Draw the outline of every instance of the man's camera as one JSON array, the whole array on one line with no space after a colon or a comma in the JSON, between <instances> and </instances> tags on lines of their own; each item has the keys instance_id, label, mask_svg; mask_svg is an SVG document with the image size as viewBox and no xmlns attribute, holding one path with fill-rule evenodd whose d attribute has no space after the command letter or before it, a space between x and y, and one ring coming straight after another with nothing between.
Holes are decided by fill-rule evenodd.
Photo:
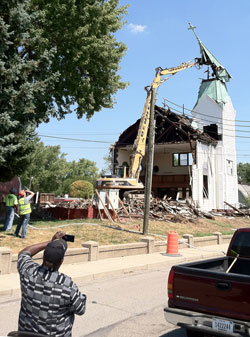
<instances>
[{"instance_id":1,"label":"man's camera","mask_svg":"<svg viewBox=\"0 0 250 337\"><path fill-rule=\"evenodd\" d=\"M62 239L69 242L74 242L75 237L76 236L67 234L63 236Z\"/></svg>"}]
</instances>

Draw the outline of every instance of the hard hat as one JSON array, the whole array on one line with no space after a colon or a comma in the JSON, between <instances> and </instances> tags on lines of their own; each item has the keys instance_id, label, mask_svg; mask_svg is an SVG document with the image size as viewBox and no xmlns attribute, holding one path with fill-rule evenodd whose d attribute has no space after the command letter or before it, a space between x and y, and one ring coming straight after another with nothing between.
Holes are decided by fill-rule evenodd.
<instances>
[{"instance_id":1,"label":"hard hat","mask_svg":"<svg viewBox=\"0 0 250 337\"><path fill-rule=\"evenodd\" d=\"M25 192L26 191L22 190L19 192L19 196L24 196Z\"/></svg>"}]
</instances>

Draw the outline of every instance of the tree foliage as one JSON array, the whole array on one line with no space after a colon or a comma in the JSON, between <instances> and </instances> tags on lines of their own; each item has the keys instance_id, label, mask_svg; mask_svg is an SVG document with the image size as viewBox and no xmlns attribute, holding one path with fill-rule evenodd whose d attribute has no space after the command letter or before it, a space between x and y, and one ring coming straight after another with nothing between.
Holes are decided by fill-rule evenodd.
<instances>
[{"instance_id":1,"label":"tree foliage","mask_svg":"<svg viewBox=\"0 0 250 337\"><path fill-rule=\"evenodd\" d=\"M92 184L90 182L82 180L77 180L71 184L69 191L69 195L73 197L85 198L86 199L92 197L94 193L94 189Z\"/></svg>"},{"instance_id":2,"label":"tree foliage","mask_svg":"<svg viewBox=\"0 0 250 337\"><path fill-rule=\"evenodd\" d=\"M119 0L1 0L0 5L0 113L0 180L7 180L22 172L30 160L30 154L33 150L35 135L34 129L42 122L48 122L51 116L61 119L68 113L75 111L79 119L85 115L88 120L97 111L114 106L114 93L126 86L118 74L119 64L127 46L117 41L114 34L122 27L123 17L126 13L126 6L119 7Z\"/></svg>"},{"instance_id":3,"label":"tree foliage","mask_svg":"<svg viewBox=\"0 0 250 337\"><path fill-rule=\"evenodd\" d=\"M250 183L250 163L239 163L237 166L237 170L239 181L244 184L246 184Z\"/></svg>"},{"instance_id":4,"label":"tree foliage","mask_svg":"<svg viewBox=\"0 0 250 337\"><path fill-rule=\"evenodd\" d=\"M112 174L112 166L113 168L112 161L112 156L111 151L108 155L103 158L105 164L105 168L101 170L100 175Z\"/></svg>"},{"instance_id":5,"label":"tree foliage","mask_svg":"<svg viewBox=\"0 0 250 337\"><path fill-rule=\"evenodd\" d=\"M56 74L46 72L46 78L41 78L40 73L40 69L49 69L50 61L53 51L41 50L39 59L32 59L24 56L22 52L31 46L39 45L39 36L33 27L35 16L27 14L26 7L27 1L11 0L1 0L0 7L0 90L1 94L0 99L0 172L1 182L10 179L15 175L23 171L29 160L29 155L33 149L33 141L35 137L34 129L40 121L39 107L37 103L38 98L45 95L53 88L53 84L56 79Z\"/></svg>"},{"instance_id":6,"label":"tree foliage","mask_svg":"<svg viewBox=\"0 0 250 337\"><path fill-rule=\"evenodd\" d=\"M95 162L93 162L83 158L76 162L77 161L68 162L65 157L66 153L61 153L60 146L46 146L41 142L36 142L34 145L35 149L33 153L30 157L30 162L25 171L21 176L22 185L30 188L35 191L59 194L69 194L70 185L77 180L85 180L90 182L93 186L99 174Z\"/></svg>"},{"instance_id":7,"label":"tree foliage","mask_svg":"<svg viewBox=\"0 0 250 337\"><path fill-rule=\"evenodd\" d=\"M118 74L120 61L126 50L126 45L116 40L114 33L122 27L122 19L127 10L125 6L118 7L119 0L31 0L29 7L30 13L38 12L39 16L36 22L36 26L42 39L36 49L35 58L39 59L44 50L55 50L50 68L51 72L60 75L51 94L42 96L40 103L40 108L47 110L54 102L56 107L53 114L58 118L63 118L65 114L71 112L72 105L76 104L76 113L79 119L84 115L89 119L96 111L100 111L103 107L110 108L114 105L113 96L118 90L126 87Z\"/></svg>"},{"instance_id":8,"label":"tree foliage","mask_svg":"<svg viewBox=\"0 0 250 337\"><path fill-rule=\"evenodd\" d=\"M94 184L96 180L99 176L98 170L96 166L96 163L87 159L82 158L78 160L80 161L74 161L70 162L69 166L68 177L69 179L78 177L82 180L86 180Z\"/></svg>"},{"instance_id":9,"label":"tree foliage","mask_svg":"<svg viewBox=\"0 0 250 337\"><path fill-rule=\"evenodd\" d=\"M63 181L67 176L69 168L69 164L65 158L65 154L60 152L60 146L44 146L43 142L38 142L35 146L35 150L30 156L30 163L27 167L25 171L21 176L22 185L32 188L32 190L36 191L49 193L56 192L60 187Z\"/></svg>"}]
</instances>

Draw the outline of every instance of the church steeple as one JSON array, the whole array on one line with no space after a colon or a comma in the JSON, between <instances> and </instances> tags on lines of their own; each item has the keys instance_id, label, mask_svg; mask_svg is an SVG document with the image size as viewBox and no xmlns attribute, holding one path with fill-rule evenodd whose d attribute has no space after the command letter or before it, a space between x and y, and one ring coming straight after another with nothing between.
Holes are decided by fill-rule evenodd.
<instances>
[{"instance_id":1,"label":"church steeple","mask_svg":"<svg viewBox=\"0 0 250 337\"><path fill-rule=\"evenodd\" d=\"M195 31L196 26L193 26L189 21L189 30L192 30L195 36L196 37L200 47L201 58L199 60L200 65L210 65L213 71L213 75L219 80L225 83L229 81L231 77L231 76L227 70L215 57L207 48L199 38Z\"/></svg>"},{"instance_id":2,"label":"church steeple","mask_svg":"<svg viewBox=\"0 0 250 337\"><path fill-rule=\"evenodd\" d=\"M202 80L199 91L198 96L197 103L196 101L195 108L203 96L207 95L212 99L222 108L224 104L228 101L229 97L226 86L226 82L229 82L232 77L227 70L206 47L195 32L196 27L190 24L188 29L192 30L199 44L200 48L201 57L197 58L199 65L207 65L211 67L212 71L212 77Z\"/></svg>"}]
</instances>

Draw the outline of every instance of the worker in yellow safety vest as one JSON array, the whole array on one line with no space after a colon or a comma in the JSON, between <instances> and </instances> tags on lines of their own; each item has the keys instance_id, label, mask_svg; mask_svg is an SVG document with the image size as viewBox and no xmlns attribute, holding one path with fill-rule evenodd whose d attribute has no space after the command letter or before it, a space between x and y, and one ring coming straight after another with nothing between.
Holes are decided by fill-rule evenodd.
<instances>
[{"instance_id":1,"label":"worker in yellow safety vest","mask_svg":"<svg viewBox=\"0 0 250 337\"><path fill-rule=\"evenodd\" d=\"M22 226L22 231L21 238L25 238L28 225L30 219L31 209L30 201L34 195L34 192L33 192L29 190L21 190L19 193L19 197L20 197L18 202L19 208L19 213L20 217L19 220L14 236L17 237L19 236L19 232Z\"/></svg>"},{"instance_id":2,"label":"worker in yellow safety vest","mask_svg":"<svg viewBox=\"0 0 250 337\"><path fill-rule=\"evenodd\" d=\"M8 196L7 194L3 200L4 205L5 203L5 212L4 229L6 232L10 232L12 227L15 213L16 210L17 212L17 203L18 205L16 194L16 189L12 187L10 190Z\"/></svg>"}]
</instances>

